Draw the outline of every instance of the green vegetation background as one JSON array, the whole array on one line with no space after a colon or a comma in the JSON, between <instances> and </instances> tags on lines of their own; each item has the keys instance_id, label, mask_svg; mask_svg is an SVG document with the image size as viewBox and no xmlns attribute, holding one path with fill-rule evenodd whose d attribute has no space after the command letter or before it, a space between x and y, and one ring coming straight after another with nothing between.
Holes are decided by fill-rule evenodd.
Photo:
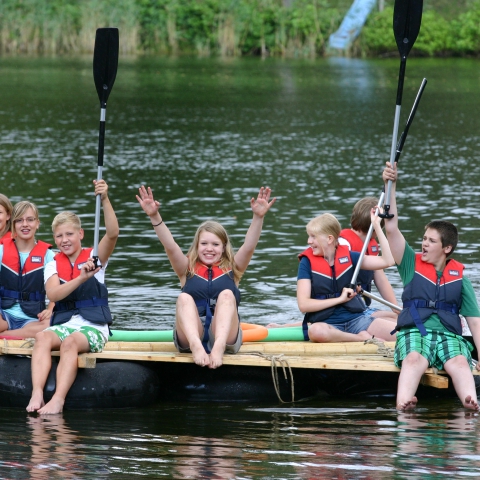
<instances>
[{"instance_id":1,"label":"green vegetation background","mask_svg":"<svg viewBox=\"0 0 480 480\"><path fill-rule=\"evenodd\" d=\"M291 57L312 57L328 55L328 36L336 31L353 0L34 0L0 0L0 54L59 54L84 53L93 51L95 28L114 25L120 29L121 52L127 54L151 53L165 55L191 54L209 56L269 55ZM424 13L420 34L410 55L437 56L476 56L480 54L480 0L424 0ZM346 54L352 56L398 55L392 31L393 0L379 0L378 6L370 16L361 34Z\"/></svg>"}]
</instances>

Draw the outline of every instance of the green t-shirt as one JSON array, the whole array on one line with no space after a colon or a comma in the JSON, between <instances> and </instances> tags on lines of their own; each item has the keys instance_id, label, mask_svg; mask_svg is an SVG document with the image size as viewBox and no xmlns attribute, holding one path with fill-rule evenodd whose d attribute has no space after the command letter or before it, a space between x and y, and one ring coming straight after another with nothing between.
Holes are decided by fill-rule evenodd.
<instances>
[{"instance_id":1,"label":"green t-shirt","mask_svg":"<svg viewBox=\"0 0 480 480\"><path fill-rule=\"evenodd\" d=\"M480 310L478 305L473 287L469 279L463 276L462 281L462 305L460 310L460 314L467 317L480 317ZM406 243L403 257L401 263L397 265L398 269L403 285L405 286L413 280L415 271L415 251ZM424 323L426 328L437 331L447 331L437 314L432 314ZM437 275L441 277L443 272L437 271Z\"/></svg>"}]
</instances>

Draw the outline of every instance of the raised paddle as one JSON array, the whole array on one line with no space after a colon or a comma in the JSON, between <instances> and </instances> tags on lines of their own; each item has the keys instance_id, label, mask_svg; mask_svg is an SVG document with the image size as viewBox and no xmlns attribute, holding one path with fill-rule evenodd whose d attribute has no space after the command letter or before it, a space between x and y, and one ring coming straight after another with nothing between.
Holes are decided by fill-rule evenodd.
<instances>
[{"instance_id":1,"label":"raised paddle","mask_svg":"<svg viewBox=\"0 0 480 480\"><path fill-rule=\"evenodd\" d=\"M411 125L413 121L420 101L427 83L427 79L424 78L421 84L413 105L405 126L404 130L401 135L395 150L395 159L394 161L398 163ZM373 232L373 224L371 224L368 231L351 281L350 288L355 289L356 287L356 282L361 266L364 257ZM383 298L375 296L369 293L367 294L362 291L361 293L393 308L391 303L384 300ZM384 199L385 193L383 188L379 201L379 206L381 207ZM377 208L376 215L380 214L379 213Z\"/></svg>"},{"instance_id":2,"label":"raised paddle","mask_svg":"<svg viewBox=\"0 0 480 480\"><path fill-rule=\"evenodd\" d=\"M390 161L394 166L396 151L398 130L400 115L405 74L407 57L416 40L419 33L421 23L423 6L423 0L395 0L393 22L393 29L396 42L400 56L400 68L399 72L394 123L391 148ZM389 213L391 189L391 180L387 185L387 189L384 209L384 213L379 215L383 218L391 218L394 216Z\"/></svg>"},{"instance_id":3,"label":"raised paddle","mask_svg":"<svg viewBox=\"0 0 480 480\"><path fill-rule=\"evenodd\" d=\"M105 127L107 100L110 94L114 84L117 72L119 47L119 32L117 28L98 28L96 33L93 62L93 71L94 81L100 102L101 111L100 118L98 152L98 163L97 180L102 180L102 174L104 155ZM93 258L96 266L98 265L98 251L100 219L101 197L97 194L96 201L94 236Z\"/></svg>"}]
</instances>

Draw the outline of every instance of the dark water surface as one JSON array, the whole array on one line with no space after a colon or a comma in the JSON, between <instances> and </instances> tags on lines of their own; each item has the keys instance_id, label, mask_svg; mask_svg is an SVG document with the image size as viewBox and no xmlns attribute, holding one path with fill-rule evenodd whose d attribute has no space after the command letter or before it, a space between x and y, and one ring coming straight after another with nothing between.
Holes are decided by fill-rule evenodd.
<instances>
[{"instance_id":1,"label":"dark water surface","mask_svg":"<svg viewBox=\"0 0 480 480\"><path fill-rule=\"evenodd\" d=\"M140 184L150 185L161 202L163 218L185 252L200 221L213 217L225 224L238 248L251 220L249 201L261 185L269 185L279 200L266 218L260 245L242 282L242 319L263 324L301 320L295 301L296 254L306 246L305 224L317 214L332 211L347 227L353 202L366 195L380 195L383 164L389 159L399 60L328 59L315 61L178 59L122 58L107 110L107 129L104 173L121 227L121 237L107 272L116 329L171 329L179 283L148 221L134 198ZM326 399L304 404L260 407L161 404L141 411L65 412L63 418L37 419L15 410L0 411L2 421L0 478L62 478L143 476L173 478L420 478L428 473L447 478L479 475L478 418L465 413L456 400L424 401L416 414L397 415L391 399L373 401ZM0 191L15 200L30 199L39 204L42 224L40 239L51 240L50 225L55 213L70 208L83 216L87 245L93 243L94 205L91 182L96 176L99 107L92 76L91 58L0 58ZM402 229L411 245L418 246L424 224L432 218L452 219L462 231L456 257L467 265L467 273L477 291L480 286L479 212L480 186L478 93L480 65L477 60L409 59L400 126L404 125L423 76L429 81L404 149L400 166L399 201ZM397 272L391 268L387 273L399 297L401 290Z\"/></svg>"}]
</instances>

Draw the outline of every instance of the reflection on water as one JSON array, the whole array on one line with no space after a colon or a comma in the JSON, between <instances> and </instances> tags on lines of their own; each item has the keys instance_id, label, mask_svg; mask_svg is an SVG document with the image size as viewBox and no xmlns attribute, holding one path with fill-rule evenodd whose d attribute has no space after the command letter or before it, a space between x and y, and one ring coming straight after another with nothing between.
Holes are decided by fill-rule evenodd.
<instances>
[{"instance_id":1,"label":"reflection on water","mask_svg":"<svg viewBox=\"0 0 480 480\"><path fill-rule=\"evenodd\" d=\"M147 220L134 197L140 184L150 184L161 202L164 219L186 252L198 223L212 216L225 224L238 248L252 218L248 202L259 186L268 184L279 199L266 219L261 241L242 283L241 318L263 324L300 320L295 298L296 256L306 245L305 223L320 212L333 212L347 227L353 203L365 195L380 195L382 165L389 158L399 60L330 59L311 61L186 59L122 58L108 108L104 174L120 221L121 236L109 266L108 282L116 328L171 328L179 283ZM161 404L141 411L66 412L61 418L35 419L20 411L1 410L0 478L130 478L135 475L151 478L344 478L348 479L419 478L428 474L447 477L480 475L478 415L464 412L457 401L423 401L417 413L397 415L390 399L367 403L321 399L315 403L266 409ZM33 199L41 209L41 239L50 240L49 226L55 214L66 208L80 213L86 232L86 244L93 242L94 208L91 181L95 177L98 130L98 101L91 73L91 58L0 58L0 103L0 163L2 175L0 190L14 200ZM467 273L476 289L480 288L479 208L480 182L477 60L411 59L407 68L401 122L403 126L423 77L429 80L400 162L399 200L401 226L410 244L418 247L423 227L431 218L449 218L459 225L461 234L456 257L467 265ZM402 288L396 270L386 272L399 297Z\"/></svg>"},{"instance_id":2,"label":"reflection on water","mask_svg":"<svg viewBox=\"0 0 480 480\"><path fill-rule=\"evenodd\" d=\"M142 476L147 478L236 479L272 478L279 479L313 478L382 479L394 475L398 478L419 478L424 475L449 478L480 475L480 454L478 414L462 410L459 403L444 401L425 401L416 413L398 414L386 400L362 403L326 399L322 407L312 404L272 408L165 404L142 410L87 412L66 412L61 416L47 418L29 417L16 410L0 410L3 429L0 444L0 478L124 478Z\"/></svg>"}]
</instances>

